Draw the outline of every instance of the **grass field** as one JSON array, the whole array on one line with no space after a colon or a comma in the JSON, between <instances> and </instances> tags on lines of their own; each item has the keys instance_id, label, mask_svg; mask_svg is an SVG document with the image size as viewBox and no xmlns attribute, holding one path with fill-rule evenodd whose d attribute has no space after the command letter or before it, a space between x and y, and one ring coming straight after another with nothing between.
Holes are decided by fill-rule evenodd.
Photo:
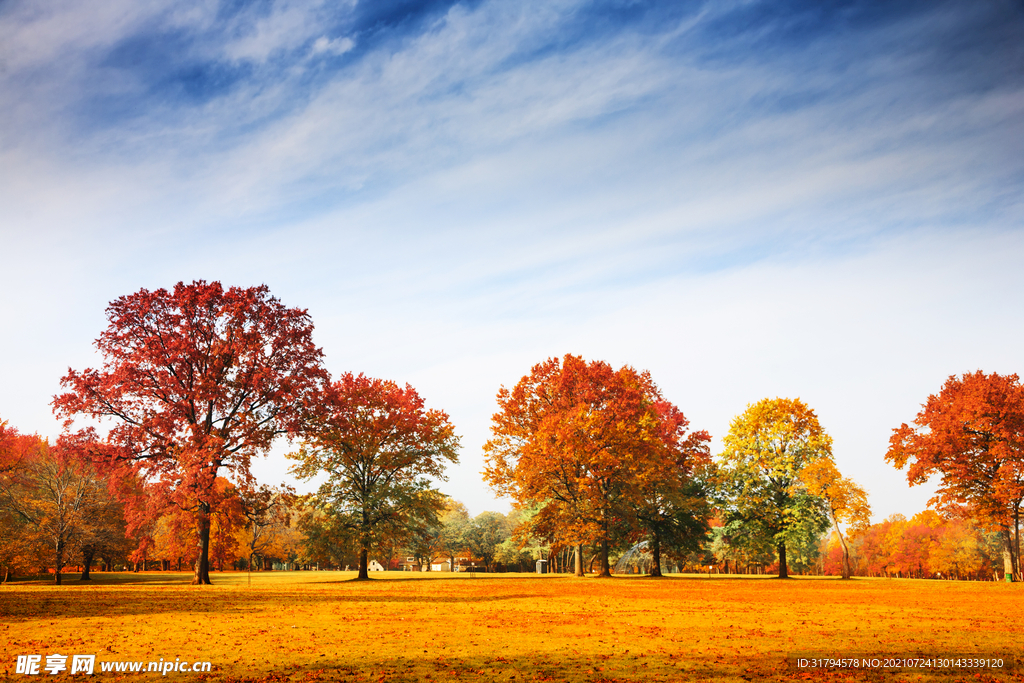
<instances>
[{"instance_id":1,"label":"grass field","mask_svg":"<svg viewBox=\"0 0 1024 683\"><path fill-rule=\"evenodd\" d=\"M157 673L99 673L99 661L210 660L211 674L168 672L167 679L235 681L483 681L900 680L1024 681L1024 663L1012 670L872 670L827 672L796 669L792 657L1002 657L1008 664L1022 662L1024 592L1020 585L903 580L801 578L785 581L761 577L621 577L606 579L506 574L493 575L379 574L369 582L351 581L355 573L323 572L254 574L248 588L245 573L213 575L214 587L190 587L188 573L94 574L95 581L80 585L73 578L63 586L14 584L0 588L0 641L6 644L0 675L9 680L34 680L14 672L18 654L82 654L97 654L96 680L155 680Z\"/></svg>"}]
</instances>

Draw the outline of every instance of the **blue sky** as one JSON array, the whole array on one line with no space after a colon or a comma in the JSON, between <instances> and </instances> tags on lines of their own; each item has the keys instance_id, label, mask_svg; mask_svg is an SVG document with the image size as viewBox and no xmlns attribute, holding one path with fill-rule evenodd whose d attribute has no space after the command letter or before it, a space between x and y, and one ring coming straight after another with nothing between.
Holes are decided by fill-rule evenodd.
<instances>
[{"instance_id":1,"label":"blue sky","mask_svg":"<svg viewBox=\"0 0 1024 683\"><path fill-rule=\"evenodd\" d=\"M499 385L513 385L535 362L568 352L647 369L693 424L720 439L733 416L764 396L801 396L833 436L839 468L868 487L877 517L922 510L930 493L882 462L889 434L951 375L969 371L1020 372L1024 325L1024 13L1019 2L658 2L654 1L258 2L85 0L48 2L0 1L0 315L0 416L24 431L57 434L48 404L67 368L95 364L91 343L103 328L105 305L122 294L199 278L244 286L264 283L286 304L310 309L331 372L358 371L413 384L432 406L447 409L463 438L462 463L443 487L475 512L505 508L480 482L481 454ZM258 465L258 477L278 482L286 467L278 453Z\"/></svg>"}]
</instances>

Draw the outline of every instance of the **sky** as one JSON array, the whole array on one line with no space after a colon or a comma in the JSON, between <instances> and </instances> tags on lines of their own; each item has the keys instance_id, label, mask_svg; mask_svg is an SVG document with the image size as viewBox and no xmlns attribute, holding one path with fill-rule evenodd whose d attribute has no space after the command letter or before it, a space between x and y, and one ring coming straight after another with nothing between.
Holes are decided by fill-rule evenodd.
<instances>
[{"instance_id":1,"label":"sky","mask_svg":"<svg viewBox=\"0 0 1024 683\"><path fill-rule=\"evenodd\" d=\"M926 508L933 486L907 487L905 474L883 461L890 434L954 373L1024 371L1024 4L1013 2L727 0L712 2L640 0L353 0L330 2L178 0L0 0L0 418L22 431L55 437L61 430L49 407L67 370L99 365L93 342L106 326L105 307L120 295L201 279L239 286L265 285L287 306L308 309L329 369L409 382L432 407L447 411L463 440L460 461L439 486L474 513L510 508L482 482L483 451L499 387L511 387L539 361L569 353L646 370L696 428L710 431L716 453L733 418L764 397L801 397L833 438L838 469L867 488L876 521L896 512L910 516ZM267 484L288 480L285 442L253 468Z\"/></svg>"}]
</instances>

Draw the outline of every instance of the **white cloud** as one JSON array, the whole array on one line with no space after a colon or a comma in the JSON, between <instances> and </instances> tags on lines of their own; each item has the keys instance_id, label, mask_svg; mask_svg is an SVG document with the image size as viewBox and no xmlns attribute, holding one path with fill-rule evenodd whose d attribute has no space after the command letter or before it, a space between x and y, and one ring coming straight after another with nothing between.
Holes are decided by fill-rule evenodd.
<instances>
[{"instance_id":1,"label":"white cloud","mask_svg":"<svg viewBox=\"0 0 1024 683\"><path fill-rule=\"evenodd\" d=\"M224 54L229 58L235 60L251 60L257 62L264 62L276 52L298 48L312 38L317 29L316 14L319 6L306 3L284 3L275 5L271 13L252 22L247 21L238 29L243 35L224 46ZM243 15L243 19L249 19Z\"/></svg>"},{"instance_id":2,"label":"white cloud","mask_svg":"<svg viewBox=\"0 0 1024 683\"><path fill-rule=\"evenodd\" d=\"M350 51L355 47L355 41L347 36L333 39L329 39L325 36L322 36L313 43L312 50L312 54L325 54L340 55Z\"/></svg>"}]
</instances>

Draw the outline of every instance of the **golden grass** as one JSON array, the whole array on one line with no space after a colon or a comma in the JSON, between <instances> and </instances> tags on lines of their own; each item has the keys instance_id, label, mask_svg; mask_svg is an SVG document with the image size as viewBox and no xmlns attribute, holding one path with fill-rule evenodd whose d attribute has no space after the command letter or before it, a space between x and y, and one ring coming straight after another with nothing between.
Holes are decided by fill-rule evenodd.
<instances>
[{"instance_id":1,"label":"golden grass","mask_svg":"<svg viewBox=\"0 0 1024 683\"><path fill-rule=\"evenodd\" d=\"M497 575L379 574L369 582L350 581L355 573L323 572L253 574L253 587L246 587L246 573L214 574L214 587L189 587L190 574L96 574L92 585L71 580L63 587L15 584L0 588L0 642L7 643L0 676L25 682L33 678L15 675L16 654L96 654L100 660L207 660L213 663L212 675L168 673L170 679L241 681L521 681L860 680L1024 680L1023 671L895 672L806 672L787 664L787 654L884 657L923 654L946 657L982 654L1016 662L1022 653L1020 585L903 580L772 579L761 577L576 578L553 575ZM98 674L94 680L152 680L156 674Z\"/></svg>"}]
</instances>

